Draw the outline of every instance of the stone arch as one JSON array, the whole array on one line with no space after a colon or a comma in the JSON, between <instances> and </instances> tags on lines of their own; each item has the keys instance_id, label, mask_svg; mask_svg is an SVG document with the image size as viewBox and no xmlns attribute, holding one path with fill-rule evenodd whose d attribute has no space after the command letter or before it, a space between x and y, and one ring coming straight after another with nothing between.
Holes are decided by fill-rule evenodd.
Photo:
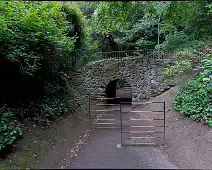
<instances>
[{"instance_id":1,"label":"stone arch","mask_svg":"<svg viewBox=\"0 0 212 170\"><path fill-rule=\"evenodd\" d=\"M141 56L140 58L134 58L130 57L119 60L115 59L110 59L92 62L87 65L87 66L83 68L78 70L75 74L70 76L73 81L72 83L74 86L82 88L85 95L94 95L105 94L105 88L111 80L119 79L124 80L130 84L132 93L132 102L140 101L144 101L156 96L167 90L172 86L173 82L161 82L162 73L167 66L167 64L172 64L168 62L164 62L156 60L150 60Z\"/></svg>"},{"instance_id":2,"label":"stone arch","mask_svg":"<svg viewBox=\"0 0 212 170\"><path fill-rule=\"evenodd\" d=\"M128 102L132 102L132 91L131 84L124 79L116 78L115 79L109 80L109 81L106 86L105 89L105 93L107 98L111 98L120 97L122 98L122 101ZM108 99L107 102L111 104L113 103L117 104L120 103L120 99L113 99L115 100Z\"/></svg>"}]
</instances>

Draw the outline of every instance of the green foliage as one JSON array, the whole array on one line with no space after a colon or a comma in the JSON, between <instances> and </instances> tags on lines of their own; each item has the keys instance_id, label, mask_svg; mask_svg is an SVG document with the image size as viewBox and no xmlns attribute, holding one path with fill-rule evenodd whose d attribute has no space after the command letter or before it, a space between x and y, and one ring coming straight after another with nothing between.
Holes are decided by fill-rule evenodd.
<instances>
[{"instance_id":1,"label":"green foliage","mask_svg":"<svg viewBox=\"0 0 212 170\"><path fill-rule=\"evenodd\" d=\"M212 32L211 31L212 24L211 20L212 14L210 10L210 8L211 4L206 1L192 1L188 2L170 2L163 12L162 21L163 19L163 26L161 32L166 34L166 40L162 45L164 48L172 50L181 49L185 47L186 46L195 46L197 40L201 40L202 39L207 38L211 39Z\"/></svg>"},{"instance_id":2,"label":"green foliage","mask_svg":"<svg viewBox=\"0 0 212 170\"><path fill-rule=\"evenodd\" d=\"M101 60L102 59L95 51L89 50L91 51L84 51L78 52L77 56L78 55L81 56L78 61L76 67L80 67L84 66L90 62L95 61ZM90 49L94 48L90 46Z\"/></svg>"},{"instance_id":3,"label":"green foliage","mask_svg":"<svg viewBox=\"0 0 212 170\"><path fill-rule=\"evenodd\" d=\"M74 98L75 96L71 96L67 93L71 93L67 90L67 87L61 87L63 86L55 87L55 84L49 84L47 87L50 93L46 92L46 96L43 97L45 98L38 103L39 107L37 107L33 106L35 113L38 113L32 118L35 120L40 123L43 123L54 120L59 117L65 114L71 113L75 110L74 109L73 107L75 103L72 99L72 97Z\"/></svg>"},{"instance_id":4,"label":"green foliage","mask_svg":"<svg viewBox=\"0 0 212 170\"><path fill-rule=\"evenodd\" d=\"M0 125L0 150L8 144L12 144L21 134L21 130L18 123L15 118L19 118L23 119L28 118L40 122L47 122L56 118L64 114L72 112L75 106L74 101L69 98L76 96L67 97L67 87L59 81L61 81L60 72L69 70L71 59L77 55L73 52L76 48L80 48L84 45L85 33L84 26L85 22L83 14L78 7L75 2L46 2L14 1L0 1L0 59L1 69L0 78L4 80L6 78L5 82L9 84L0 89L6 91L10 92L12 81L15 91L20 91L21 97L19 96L16 100L14 93L10 98L14 97L16 101L11 104L12 105L11 112L5 113L0 113L1 124ZM20 98L26 93L30 93L24 89L23 85L29 83L29 86L37 85L37 88L32 90L39 91L39 98L33 98L31 94L26 94L27 99L20 102ZM5 98L0 97L0 102L5 101ZM18 102L18 107L13 103Z\"/></svg>"},{"instance_id":5,"label":"green foliage","mask_svg":"<svg viewBox=\"0 0 212 170\"><path fill-rule=\"evenodd\" d=\"M69 99L67 99L67 96L65 99L61 98L56 98L52 99L49 97L45 96L43 100L39 103L36 103L25 109L25 112L30 111L30 112L34 112L35 114L32 119L36 122L43 125L49 125L51 121L55 120L57 118L66 114L72 113L74 111L73 106L73 102Z\"/></svg>"},{"instance_id":6,"label":"green foliage","mask_svg":"<svg viewBox=\"0 0 212 170\"><path fill-rule=\"evenodd\" d=\"M72 38L76 39L75 48L76 49L82 48L81 47L83 43L84 34L84 30L85 28L83 27L85 23L84 17L82 12L80 10L75 2L71 2L73 3L67 3L63 4L63 9L66 14L66 18L71 24L73 28L74 29L69 29L68 37L74 37Z\"/></svg>"},{"instance_id":7,"label":"green foliage","mask_svg":"<svg viewBox=\"0 0 212 170\"><path fill-rule=\"evenodd\" d=\"M92 29L93 27L96 34L101 35L111 35L120 48L129 48L133 46L137 46L141 48L152 48L157 42L157 32L158 16L156 16L159 12L155 9L160 6L155 2L114 2L110 3L106 2L102 2L97 7L96 11L93 16L92 21ZM103 38L98 40L100 44L106 39Z\"/></svg>"},{"instance_id":8,"label":"green foliage","mask_svg":"<svg viewBox=\"0 0 212 170\"><path fill-rule=\"evenodd\" d=\"M165 79L169 79L174 77L178 75L180 75L184 73L192 70L192 65L190 61L176 61L173 66L170 67L166 69L164 73L163 72L163 76Z\"/></svg>"},{"instance_id":9,"label":"green foliage","mask_svg":"<svg viewBox=\"0 0 212 170\"><path fill-rule=\"evenodd\" d=\"M80 46L81 41L83 37L83 31L81 28L81 20L82 16L79 10L76 6L72 6L68 3L58 2L25 2L11 1L7 2L3 1L0 4L1 17L0 30L1 39L0 48L0 52L2 56L10 61L18 63L24 72L26 74L33 75L43 64L42 60L47 61L50 66L51 71L55 72L60 69L69 66L70 59L70 55L76 45Z\"/></svg>"},{"instance_id":10,"label":"green foliage","mask_svg":"<svg viewBox=\"0 0 212 170\"><path fill-rule=\"evenodd\" d=\"M203 37L209 35L211 35L211 20L210 22L211 14L207 5L209 5L210 4L206 2L208 1L192 1L188 2L171 2L166 10L166 15L165 13L164 18L165 24L163 29L170 31L168 32L178 31L178 32L182 31L186 33L188 35L192 37L192 36L198 38Z\"/></svg>"},{"instance_id":11,"label":"green foliage","mask_svg":"<svg viewBox=\"0 0 212 170\"><path fill-rule=\"evenodd\" d=\"M54 120L60 116L65 115L63 114L69 113L73 111L72 105L73 105L72 101L70 101L70 98L67 98L68 91L66 86L55 80L51 82L46 83L45 87L44 96L42 99L38 99L37 101L31 101L29 105L23 104L22 103L21 107L15 108L13 110L18 118L21 119L27 118L32 120L38 123L45 124L49 122L50 121Z\"/></svg>"},{"instance_id":12,"label":"green foliage","mask_svg":"<svg viewBox=\"0 0 212 170\"><path fill-rule=\"evenodd\" d=\"M77 87L73 88L67 87L67 85L60 82L54 81L54 84L53 82L49 83L46 84L45 89L45 94L43 98L36 101L31 102L29 105L23 104L22 103L21 107L11 109L13 110L13 111L20 120L28 118L27 119L35 122L41 125L45 126L50 125L51 122L60 117L65 115L72 114L79 106L83 104L83 98L78 96L83 94L77 88Z\"/></svg>"},{"instance_id":13,"label":"green foliage","mask_svg":"<svg viewBox=\"0 0 212 170\"><path fill-rule=\"evenodd\" d=\"M80 9L83 13L86 19L86 20L90 21L91 18L96 8L98 7L99 3L98 1L94 2L96 1L91 2L93 1L88 1L82 2L78 1L77 3Z\"/></svg>"},{"instance_id":14,"label":"green foliage","mask_svg":"<svg viewBox=\"0 0 212 170\"><path fill-rule=\"evenodd\" d=\"M168 34L166 37L166 41L164 41L161 45L160 43L160 48L164 49L165 50L173 50L171 51L184 48L189 45L190 47L193 42L190 38L190 37L185 34L186 33L180 32L175 32L172 34Z\"/></svg>"},{"instance_id":15,"label":"green foliage","mask_svg":"<svg viewBox=\"0 0 212 170\"><path fill-rule=\"evenodd\" d=\"M137 41L136 44L142 49L149 49L147 48L152 47L157 43L151 42L153 41L143 40L141 39Z\"/></svg>"},{"instance_id":16,"label":"green foliage","mask_svg":"<svg viewBox=\"0 0 212 170\"><path fill-rule=\"evenodd\" d=\"M211 4L206 1L193 1L189 2L103 2L97 3L91 7L93 15L88 20L92 22L91 27L94 33L94 39L98 39L99 44L106 43L104 38L97 38L106 34L110 35L111 34L116 43L122 48L137 47L142 48L160 48L172 50L180 49L190 45L195 45L196 41L204 38L208 38L212 36L211 27L212 27L211 23ZM158 24L160 30L159 41L160 45L158 45Z\"/></svg>"},{"instance_id":17,"label":"green foliage","mask_svg":"<svg viewBox=\"0 0 212 170\"><path fill-rule=\"evenodd\" d=\"M166 40L164 42L159 45L159 48L170 51L192 51L192 49L197 50L201 50L199 49L204 48L211 47L212 45L211 37L212 38L209 34L207 38L200 39L196 39L196 40L182 32L174 32L176 33L166 35Z\"/></svg>"},{"instance_id":18,"label":"green foliage","mask_svg":"<svg viewBox=\"0 0 212 170\"><path fill-rule=\"evenodd\" d=\"M105 2L100 2L98 6L93 15L92 21L93 27L97 33L103 33L101 34L112 32L116 30L120 27L126 26L126 21L128 21L131 16L130 17L130 13L126 13L126 10L131 10L134 5L134 3L128 2L109 2L111 3ZM119 11L117 14L117 10Z\"/></svg>"},{"instance_id":19,"label":"green foliage","mask_svg":"<svg viewBox=\"0 0 212 170\"><path fill-rule=\"evenodd\" d=\"M211 39L212 31L211 27L212 9L212 5L206 1L176 2L81 2L52 2L8 1L0 1L0 61L1 67L6 63L5 68L0 70L0 78L6 77L12 81L29 77L38 81L43 85L41 89L44 88L41 98L34 101L30 99L30 104L11 109L13 112L0 113L1 118L0 131L0 150L8 144L12 144L21 134L20 126L15 117L23 118L27 117L41 123L46 123L64 114L70 113L77 107L79 102L74 91L68 90L66 85L60 82L60 71L69 71L70 64L75 67L79 67L99 58L95 51L99 49L103 51L129 49L147 49L154 48L175 51L180 50L175 56L175 63L164 72L164 77L170 78L190 70L198 61L198 50L204 47L208 47L212 46ZM208 124L212 126L211 105L211 56L204 61L204 67L199 75L194 79L188 82L175 98L175 107L194 119L200 119L207 120ZM2 76L5 70L17 73L12 78L10 75ZM105 69L116 71L116 65L111 65ZM83 48L86 52L81 51Z\"/></svg>"},{"instance_id":20,"label":"green foliage","mask_svg":"<svg viewBox=\"0 0 212 170\"><path fill-rule=\"evenodd\" d=\"M14 112L8 111L6 112L0 111L0 152L4 149L10 145L12 145L16 140L17 139L21 136L22 136L22 128L21 130L20 124L16 119Z\"/></svg>"},{"instance_id":21,"label":"green foliage","mask_svg":"<svg viewBox=\"0 0 212 170\"><path fill-rule=\"evenodd\" d=\"M169 79L175 77L179 75L185 74L185 73L190 71L196 66L201 65L200 60L200 55L198 51L196 49L192 48L184 48L183 50L175 52L175 53L172 59L174 60L174 61L173 65L166 69L163 73L163 78L164 80Z\"/></svg>"},{"instance_id":22,"label":"green foliage","mask_svg":"<svg viewBox=\"0 0 212 170\"><path fill-rule=\"evenodd\" d=\"M212 74L212 55L209 55L203 62L203 68L202 68L200 73L193 79L187 82L184 86L180 91L178 91L177 95L174 100L174 105L175 109L181 111L181 112L195 120L202 120L210 126L212 126Z\"/></svg>"},{"instance_id":23,"label":"green foliage","mask_svg":"<svg viewBox=\"0 0 212 170\"><path fill-rule=\"evenodd\" d=\"M184 60L185 62L185 60L190 62L192 67L196 66L200 64L199 62L200 60L200 56L199 52L195 49L191 48L184 48L184 50L176 52L176 54L173 58L174 60L179 61Z\"/></svg>"},{"instance_id":24,"label":"green foliage","mask_svg":"<svg viewBox=\"0 0 212 170\"><path fill-rule=\"evenodd\" d=\"M4 63L8 64L0 71L5 73L5 75L0 74L0 78L8 78L8 87L11 87L11 81L19 87L18 91L25 93L25 89L21 89L22 86L18 86L21 80L26 79L25 83L33 80L34 84L37 82L42 87L36 87L42 89L43 89L46 83L55 83L55 79L60 79L60 71L68 71L70 67L71 58L77 57L73 50L76 48L81 48L84 42L84 36L85 36L83 27L85 22L82 13L75 2L45 2L5 1L0 1L0 18L2 22L0 22L0 64ZM4 89L3 90L9 91L12 89ZM10 72L14 73L11 77ZM46 94L40 94L41 97ZM28 99L33 101L32 97ZM41 93L44 91L40 90L39 92Z\"/></svg>"}]
</instances>

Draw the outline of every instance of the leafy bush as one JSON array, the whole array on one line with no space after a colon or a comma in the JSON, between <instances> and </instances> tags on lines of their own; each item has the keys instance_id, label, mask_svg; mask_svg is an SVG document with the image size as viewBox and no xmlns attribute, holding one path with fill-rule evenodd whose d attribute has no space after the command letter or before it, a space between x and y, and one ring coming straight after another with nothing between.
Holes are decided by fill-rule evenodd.
<instances>
[{"instance_id":1,"label":"leafy bush","mask_svg":"<svg viewBox=\"0 0 212 170\"><path fill-rule=\"evenodd\" d=\"M45 125L49 125L50 122L63 115L74 111L73 106L73 102L69 99L66 98L64 99L59 98L59 99L56 98L52 99L49 97L45 96L45 98L38 104L39 103L34 103L36 104L30 106L29 108L25 110L26 112L29 111L34 113L33 120L34 121L40 124Z\"/></svg>"},{"instance_id":2,"label":"leafy bush","mask_svg":"<svg viewBox=\"0 0 212 170\"><path fill-rule=\"evenodd\" d=\"M11 112L5 113L0 113L0 150L8 145L13 143L21 134L20 125L15 118L23 119L28 118L36 121L40 123L46 123L66 113L72 112L76 107L73 95L68 95L67 87L61 78L60 73L61 71L65 72L69 70L70 63L75 56L74 50L84 45L84 17L80 10L74 2L42 2L8 1L0 1L0 77L3 83L0 83L0 103L7 103L11 107Z\"/></svg>"},{"instance_id":3,"label":"leafy bush","mask_svg":"<svg viewBox=\"0 0 212 170\"><path fill-rule=\"evenodd\" d=\"M135 43L137 44L139 48L143 49L147 49L155 45L156 43L151 41L140 39Z\"/></svg>"},{"instance_id":4,"label":"leafy bush","mask_svg":"<svg viewBox=\"0 0 212 170\"><path fill-rule=\"evenodd\" d=\"M184 33L180 32L181 33L177 32L172 33L174 34L169 34L166 36L166 40L160 45L162 49L167 50L173 51L176 50L181 49L181 50L185 48L186 47L192 46L195 42L194 40L193 40L188 36Z\"/></svg>"},{"instance_id":5,"label":"leafy bush","mask_svg":"<svg viewBox=\"0 0 212 170\"><path fill-rule=\"evenodd\" d=\"M72 2L35 2L13 1L2 1L0 4L0 21L0 48L0 78L4 80L4 84L1 84L0 93L2 94L0 97L0 103L5 102L14 104L19 101L21 102L28 102L36 98L44 95L43 91L46 81L50 82L59 76L59 71L68 71L70 67L71 59L77 56L73 52L75 48L79 48L82 46L84 37L84 32L83 28L84 20L83 16L79 8ZM13 97L15 101L11 101ZM13 87L14 83L17 86Z\"/></svg>"},{"instance_id":6,"label":"leafy bush","mask_svg":"<svg viewBox=\"0 0 212 170\"><path fill-rule=\"evenodd\" d=\"M63 82L59 82L53 81L55 82L47 83L45 86L45 94L43 98L36 101L31 101L29 105L25 104L21 104L19 107L15 108L12 109L16 116L20 119L27 119L35 122L41 125L48 125L57 118L74 112L78 106L82 104L83 100L83 99L79 98L79 93L82 94L76 88L74 89L70 89L65 85L61 83L65 83Z\"/></svg>"},{"instance_id":7,"label":"leafy bush","mask_svg":"<svg viewBox=\"0 0 212 170\"><path fill-rule=\"evenodd\" d=\"M180 75L186 72L190 71L196 66L201 65L200 60L200 53L197 49L189 47L187 47L179 51L175 52L172 58L173 62L173 65L166 69L163 73L163 79L169 79L178 75Z\"/></svg>"},{"instance_id":8,"label":"leafy bush","mask_svg":"<svg viewBox=\"0 0 212 170\"><path fill-rule=\"evenodd\" d=\"M15 142L15 140L21 136L22 136L22 130L20 126L20 124L16 119L14 112L8 111L6 112L0 111L0 152L4 149L11 145Z\"/></svg>"},{"instance_id":9,"label":"leafy bush","mask_svg":"<svg viewBox=\"0 0 212 170\"><path fill-rule=\"evenodd\" d=\"M12 1L6 2L2 1L0 5L1 17L0 28L1 41L0 45L1 49L0 53L1 53L3 58L16 63L19 65L25 74L33 75L38 69L42 67L42 60L48 61L48 65L49 64L52 71L58 70L60 65L62 66L70 60L68 56L73 49L75 40L74 37L68 37L67 34L74 29L74 25L65 19L66 13L62 11L64 7L63 3L59 2L24 2Z\"/></svg>"},{"instance_id":10,"label":"leafy bush","mask_svg":"<svg viewBox=\"0 0 212 170\"><path fill-rule=\"evenodd\" d=\"M174 65L172 66L171 66L164 71L166 72L163 72L163 78L166 79L171 79L169 78L174 77L176 76L192 70L192 65L190 61L185 61L187 60L183 61L184 60L180 61L175 61Z\"/></svg>"},{"instance_id":11,"label":"leafy bush","mask_svg":"<svg viewBox=\"0 0 212 170\"><path fill-rule=\"evenodd\" d=\"M197 58L198 52L198 51L192 48L185 48L184 50L180 51L177 52L176 55L177 60L182 60L180 59L187 60L191 60Z\"/></svg>"},{"instance_id":12,"label":"leafy bush","mask_svg":"<svg viewBox=\"0 0 212 170\"><path fill-rule=\"evenodd\" d=\"M203 66L200 73L194 78L186 83L183 88L179 91L178 92L174 100L174 105L175 109L181 111L181 112L195 120L202 120L210 126L212 126L212 74L212 55L210 55L205 59L203 61Z\"/></svg>"}]
</instances>

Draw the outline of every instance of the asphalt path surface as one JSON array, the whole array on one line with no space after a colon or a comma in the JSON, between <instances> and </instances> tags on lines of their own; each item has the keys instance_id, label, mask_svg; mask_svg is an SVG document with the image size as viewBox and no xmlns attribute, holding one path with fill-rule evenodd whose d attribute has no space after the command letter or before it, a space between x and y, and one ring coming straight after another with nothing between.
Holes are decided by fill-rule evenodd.
<instances>
[{"instance_id":1,"label":"asphalt path surface","mask_svg":"<svg viewBox=\"0 0 212 170\"><path fill-rule=\"evenodd\" d=\"M179 169L176 165L172 163L167 154L162 149L160 146L121 146L121 136L120 129L94 129L91 133L86 143L82 147L77 154L71 161L71 164L66 168L71 169L91 169L98 168L127 169L129 168L134 169ZM116 124L120 123L118 120L118 114L115 115L117 120ZM129 107L125 109L132 110Z\"/></svg>"},{"instance_id":2,"label":"asphalt path surface","mask_svg":"<svg viewBox=\"0 0 212 170\"><path fill-rule=\"evenodd\" d=\"M93 132L87 142L79 152L77 156L73 159L71 165L67 168L72 169L82 169L105 168L112 168L129 169L127 168L136 169L177 169L177 167L172 163L170 161L167 154L166 154L160 150L159 146L124 146L120 147L120 130L98 130L93 131Z\"/></svg>"}]
</instances>

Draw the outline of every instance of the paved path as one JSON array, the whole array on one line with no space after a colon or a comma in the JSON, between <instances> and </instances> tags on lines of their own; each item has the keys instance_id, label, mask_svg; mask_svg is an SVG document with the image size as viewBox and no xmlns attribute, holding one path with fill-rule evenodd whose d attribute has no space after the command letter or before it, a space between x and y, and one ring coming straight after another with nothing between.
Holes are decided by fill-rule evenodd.
<instances>
[{"instance_id":1,"label":"paved path","mask_svg":"<svg viewBox=\"0 0 212 170\"><path fill-rule=\"evenodd\" d=\"M128 168L137 169L177 169L176 165L171 162L167 154L162 151L159 146L124 146L120 147L121 139L120 129L96 129L91 132L90 136L87 141L87 142L79 151L77 156L73 159L71 165L67 168L71 169L86 168L86 169L99 168L120 168L124 169Z\"/></svg>"},{"instance_id":2,"label":"paved path","mask_svg":"<svg viewBox=\"0 0 212 170\"><path fill-rule=\"evenodd\" d=\"M92 132L90 137L87 142L79 152L77 157L72 160L72 164L68 167L69 169L84 168L88 169L95 168L118 168L147 169L153 168L154 169L177 169L177 167L173 164L170 161L167 154L163 153L158 146L131 146L117 147L117 144L120 144L120 134L119 130L104 130L96 130Z\"/></svg>"}]
</instances>

